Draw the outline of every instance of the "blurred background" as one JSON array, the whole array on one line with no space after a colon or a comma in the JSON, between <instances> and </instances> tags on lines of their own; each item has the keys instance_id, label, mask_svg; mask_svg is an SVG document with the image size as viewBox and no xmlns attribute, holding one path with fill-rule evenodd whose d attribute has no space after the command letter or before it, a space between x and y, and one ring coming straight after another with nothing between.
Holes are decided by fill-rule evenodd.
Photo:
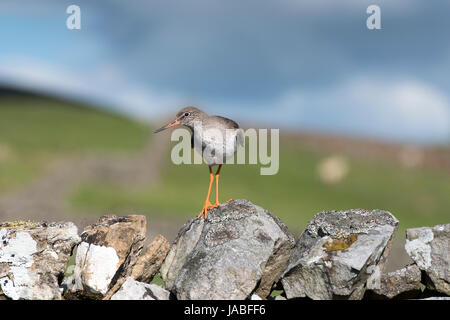
<instances>
[{"instance_id":1,"label":"blurred background","mask_svg":"<svg viewBox=\"0 0 450 320\"><path fill-rule=\"evenodd\" d=\"M170 130L154 136L152 130L166 123L183 106L194 105L209 113L229 117L245 128L280 128L280 170L275 176L260 176L260 165L227 165L221 171L221 201L243 198L274 212L297 237L311 218L320 211L359 208L388 210L399 219L400 224L390 269L406 264L403 248L405 228L450 223L450 37L450 2L443 1L398 0L394 1L336 0L219 1L201 0L177 1L170 0L128 1L1 0L0 8L0 220L71 220L81 228L105 214L143 214L147 216L150 236L160 233L172 241L182 225L201 211L209 180L207 165L174 165L170 160ZM368 30L366 7L375 3L381 7L381 30ZM81 30L68 30L66 8L73 3L81 7Z\"/></svg>"}]
</instances>

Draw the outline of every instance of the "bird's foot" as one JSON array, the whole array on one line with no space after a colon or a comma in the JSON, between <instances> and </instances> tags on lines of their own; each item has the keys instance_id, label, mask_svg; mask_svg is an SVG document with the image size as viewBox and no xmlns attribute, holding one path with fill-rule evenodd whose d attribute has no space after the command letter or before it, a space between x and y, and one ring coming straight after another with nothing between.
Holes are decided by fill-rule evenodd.
<instances>
[{"instance_id":1,"label":"bird's foot","mask_svg":"<svg viewBox=\"0 0 450 320\"><path fill-rule=\"evenodd\" d=\"M211 209L214 208L215 208L221 205L222 204L216 201L217 202L213 204L211 208Z\"/></svg>"},{"instance_id":2,"label":"bird's foot","mask_svg":"<svg viewBox=\"0 0 450 320\"><path fill-rule=\"evenodd\" d=\"M223 203L221 203L217 201L213 204L212 204L210 209L215 208L221 205ZM231 199L230 199L225 202L227 203L231 201L233 200Z\"/></svg>"},{"instance_id":3,"label":"bird's foot","mask_svg":"<svg viewBox=\"0 0 450 320\"><path fill-rule=\"evenodd\" d=\"M213 204L209 204L210 207L207 209L212 209L216 208L222 204L218 201L217 201ZM231 201L232 200L234 199L229 199L231 200L226 201L227 203Z\"/></svg>"},{"instance_id":4,"label":"bird's foot","mask_svg":"<svg viewBox=\"0 0 450 320\"><path fill-rule=\"evenodd\" d=\"M197 217L197 218L201 218L202 214L206 220L207 216L207 210L210 209L214 208L214 205L210 203L212 202L207 201L204 205L202 210Z\"/></svg>"},{"instance_id":5,"label":"bird's foot","mask_svg":"<svg viewBox=\"0 0 450 320\"><path fill-rule=\"evenodd\" d=\"M207 209L205 206L200 213L201 214L197 215L197 219L200 219L202 216L203 215L206 220L207 216Z\"/></svg>"},{"instance_id":6,"label":"bird's foot","mask_svg":"<svg viewBox=\"0 0 450 320\"><path fill-rule=\"evenodd\" d=\"M201 218L203 215L205 219L207 218L207 214L208 210L216 208L220 206L221 204L221 203L217 201L213 204L209 201L206 201L204 205L202 210L201 211L198 215L197 218ZM225 202L227 203L233 200L231 199L230 199Z\"/></svg>"}]
</instances>

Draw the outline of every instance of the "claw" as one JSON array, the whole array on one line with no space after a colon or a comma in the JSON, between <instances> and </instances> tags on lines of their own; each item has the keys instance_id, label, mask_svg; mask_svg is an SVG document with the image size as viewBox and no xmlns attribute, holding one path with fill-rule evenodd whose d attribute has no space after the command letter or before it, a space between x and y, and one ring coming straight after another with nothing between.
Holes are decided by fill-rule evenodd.
<instances>
[{"instance_id":1,"label":"claw","mask_svg":"<svg viewBox=\"0 0 450 320\"><path fill-rule=\"evenodd\" d=\"M219 165L219 167L217 171L215 176L216 180L216 201L213 205L209 200L209 198L211 193L211 189L214 178L214 176L212 172L211 167L209 167L210 177L210 182L207 195L206 200L202 209L200 213L199 213L197 217L199 220L203 215L205 219L207 218L207 214L208 210L219 207L222 204L218 201L219 195L219 188L218 184L220 175L220 170L222 166L223 165ZM229 202L233 199L230 199L226 202Z\"/></svg>"},{"instance_id":2,"label":"claw","mask_svg":"<svg viewBox=\"0 0 450 320\"><path fill-rule=\"evenodd\" d=\"M210 209L215 208L221 205L221 203L216 202L215 205L214 203Z\"/></svg>"},{"instance_id":3,"label":"claw","mask_svg":"<svg viewBox=\"0 0 450 320\"><path fill-rule=\"evenodd\" d=\"M199 220L202 216L203 214L205 219L207 218L207 208L205 208L207 207L203 208L199 215L197 217Z\"/></svg>"},{"instance_id":4,"label":"claw","mask_svg":"<svg viewBox=\"0 0 450 320\"><path fill-rule=\"evenodd\" d=\"M201 218L202 214L206 220L207 216L207 210L210 209L215 208L215 206L208 201L206 201L203 207L203 208L197 217L197 218Z\"/></svg>"}]
</instances>

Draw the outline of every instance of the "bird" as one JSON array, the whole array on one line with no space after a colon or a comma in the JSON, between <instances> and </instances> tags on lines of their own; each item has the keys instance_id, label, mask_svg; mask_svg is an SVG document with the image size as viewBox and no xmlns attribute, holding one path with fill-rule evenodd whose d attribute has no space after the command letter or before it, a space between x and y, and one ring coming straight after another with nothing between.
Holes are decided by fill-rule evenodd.
<instances>
[{"instance_id":1,"label":"bird","mask_svg":"<svg viewBox=\"0 0 450 320\"><path fill-rule=\"evenodd\" d=\"M221 203L219 201L219 184L220 172L223 164L235 154L239 146L244 146L244 135L243 131L235 121L221 116L209 115L203 111L193 106L188 106L180 110L176 115L174 120L154 131L154 134L170 128L181 125L187 127L191 133L191 147L201 154L209 169L209 176L210 180L207 195L203 207L197 218L201 218L203 216L205 220L208 214L208 210L218 207ZM209 200L214 179L215 178L216 184L216 200L213 205ZM217 165L219 167L214 175L212 168Z\"/></svg>"}]
</instances>

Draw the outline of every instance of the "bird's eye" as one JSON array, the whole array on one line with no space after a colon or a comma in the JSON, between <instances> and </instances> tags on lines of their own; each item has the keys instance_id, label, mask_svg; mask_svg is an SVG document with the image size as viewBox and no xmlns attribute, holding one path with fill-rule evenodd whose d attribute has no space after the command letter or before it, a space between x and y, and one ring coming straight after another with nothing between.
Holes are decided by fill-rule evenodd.
<instances>
[{"instance_id":1,"label":"bird's eye","mask_svg":"<svg viewBox=\"0 0 450 320\"><path fill-rule=\"evenodd\" d=\"M190 115L190 113L189 112L185 112L184 115L186 117Z\"/></svg>"}]
</instances>

